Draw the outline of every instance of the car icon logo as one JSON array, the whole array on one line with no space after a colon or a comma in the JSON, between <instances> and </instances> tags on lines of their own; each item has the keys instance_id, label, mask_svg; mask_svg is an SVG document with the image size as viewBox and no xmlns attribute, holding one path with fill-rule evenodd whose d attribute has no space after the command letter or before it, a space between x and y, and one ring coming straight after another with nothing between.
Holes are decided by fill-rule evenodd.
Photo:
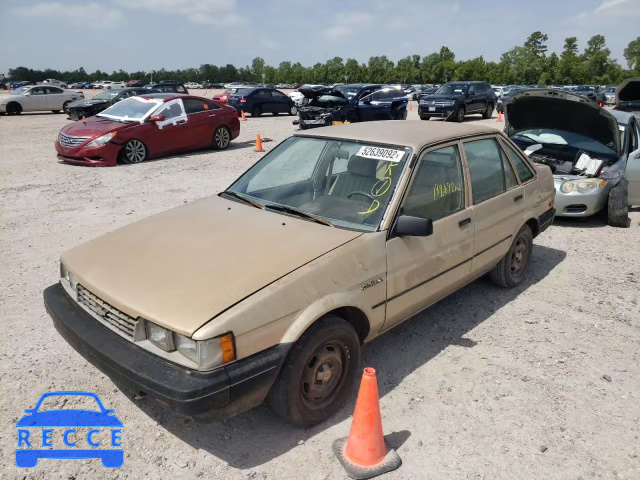
<instances>
[{"instance_id":1,"label":"car icon logo","mask_svg":"<svg viewBox=\"0 0 640 480\"><path fill-rule=\"evenodd\" d=\"M124 462L124 453L121 443L121 437L123 424L114 414L114 410L106 409L95 393L79 391L58 391L42 394L34 408L25 410L26 414L17 422L18 432L18 447L15 452L15 462L18 467L25 468L35 467L39 459L88 459L99 458L105 468L120 468ZM64 408L67 402L78 398L89 404L90 409ZM42 404L52 402L61 403L60 408L48 409Z\"/></svg>"}]
</instances>

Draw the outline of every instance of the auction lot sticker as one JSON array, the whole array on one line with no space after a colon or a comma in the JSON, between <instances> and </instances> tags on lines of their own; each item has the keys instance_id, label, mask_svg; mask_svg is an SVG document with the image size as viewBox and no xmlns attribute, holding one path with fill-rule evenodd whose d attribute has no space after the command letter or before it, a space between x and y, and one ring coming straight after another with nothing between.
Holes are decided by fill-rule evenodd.
<instances>
[{"instance_id":1,"label":"auction lot sticker","mask_svg":"<svg viewBox=\"0 0 640 480\"><path fill-rule=\"evenodd\" d=\"M26 414L17 423L17 448L15 452L15 464L21 468L35 467L40 459L100 459L105 468L120 468L124 462L124 454L121 442L122 423L114 414L114 410L105 408L96 393L77 391L58 391L42 394L34 408L25 410Z\"/></svg>"},{"instance_id":2,"label":"auction lot sticker","mask_svg":"<svg viewBox=\"0 0 640 480\"><path fill-rule=\"evenodd\" d=\"M403 150L399 150L387 148L371 146L363 146L356 154L357 156L365 158L394 162L400 161L403 156L405 152Z\"/></svg>"}]
</instances>

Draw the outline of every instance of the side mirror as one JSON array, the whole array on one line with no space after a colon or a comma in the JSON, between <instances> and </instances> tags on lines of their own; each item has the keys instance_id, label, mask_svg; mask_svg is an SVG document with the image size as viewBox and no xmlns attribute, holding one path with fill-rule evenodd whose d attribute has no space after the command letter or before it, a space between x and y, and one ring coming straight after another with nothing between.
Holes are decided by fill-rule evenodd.
<instances>
[{"instance_id":1,"label":"side mirror","mask_svg":"<svg viewBox=\"0 0 640 480\"><path fill-rule=\"evenodd\" d=\"M425 237L431 235L433 232L433 222L431 219L427 219L405 215L400 215L397 219L393 231L393 233L398 236L412 236Z\"/></svg>"},{"instance_id":2,"label":"side mirror","mask_svg":"<svg viewBox=\"0 0 640 480\"><path fill-rule=\"evenodd\" d=\"M154 123L158 122L162 122L165 120L165 116L161 115L154 115L149 118L149 121Z\"/></svg>"}]
</instances>

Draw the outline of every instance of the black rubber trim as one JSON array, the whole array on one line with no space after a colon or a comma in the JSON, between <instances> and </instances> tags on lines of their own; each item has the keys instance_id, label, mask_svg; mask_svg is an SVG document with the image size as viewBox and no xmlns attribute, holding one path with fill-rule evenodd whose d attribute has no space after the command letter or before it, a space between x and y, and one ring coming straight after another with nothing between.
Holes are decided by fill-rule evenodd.
<instances>
[{"instance_id":1,"label":"black rubber trim","mask_svg":"<svg viewBox=\"0 0 640 480\"><path fill-rule=\"evenodd\" d=\"M76 304L59 283L46 288L43 294L45 306L53 321L55 327L65 340L86 359L113 380L118 386L135 393L142 393L179 414L198 417L215 418L236 414L260 404L266 396L277 375L291 344L279 344L252 356L211 372L198 372L169 362L141 348L102 325Z\"/></svg>"},{"instance_id":2,"label":"black rubber trim","mask_svg":"<svg viewBox=\"0 0 640 480\"><path fill-rule=\"evenodd\" d=\"M552 223L555 217L556 212L555 208L551 208L551 209L544 213L538 217L538 234L544 232Z\"/></svg>"},{"instance_id":3,"label":"black rubber trim","mask_svg":"<svg viewBox=\"0 0 640 480\"><path fill-rule=\"evenodd\" d=\"M428 279L420 283L413 286L408 289L393 296L385 301L383 301L373 306L372 309L375 309L385 304L386 303L396 299L403 295L432 281L449 272L454 269L459 267L471 261L475 258L500 244L509 239L513 237L510 235L495 243L481 251L471 257Z\"/></svg>"}]
</instances>

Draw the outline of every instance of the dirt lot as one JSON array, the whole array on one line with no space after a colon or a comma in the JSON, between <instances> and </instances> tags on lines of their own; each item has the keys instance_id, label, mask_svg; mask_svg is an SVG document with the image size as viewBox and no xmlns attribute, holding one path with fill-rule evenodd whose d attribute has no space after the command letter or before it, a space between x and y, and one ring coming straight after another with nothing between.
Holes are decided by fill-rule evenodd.
<instances>
[{"instance_id":1,"label":"dirt lot","mask_svg":"<svg viewBox=\"0 0 640 480\"><path fill-rule=\"evenodd\" d=\"M634 210L631 229L610 229L600 217L587 221L558 221L536 241L529 278L515 290L500 290L484 280L477 281L364 348L364 364L378 369L384 430L404 461L400 469L384 478L419 479L539 479L640 478L640 262L640 210ZM4 337L0 347L0 478L199 478L339 479L347 477L330 450L332 441L348 434L353 401L330 421L305 431L288 427L263 406L238 417L207 425L194 424L141 400L130 399L59 337L43 307L42 290L59 279L58 255L74 245L147 216L219 191L262 156L252 150L256 133L261 132L267 150L292 133L291 116L249 118L227 152L202 151L136 165L97 169L58 164L53 145L58 130L68 122L64 116L47 113L0 118L0 320ZM22 470L14 466L15 423L44 391L85 390L96 392L124 423L125 464L120 470L105 470L98 460L82 461L41 460L36 469ZM466 120L502 128L495 119L485 120ZM415 101L409 118L417 118Z\"/></svg>"}]
</instances>

